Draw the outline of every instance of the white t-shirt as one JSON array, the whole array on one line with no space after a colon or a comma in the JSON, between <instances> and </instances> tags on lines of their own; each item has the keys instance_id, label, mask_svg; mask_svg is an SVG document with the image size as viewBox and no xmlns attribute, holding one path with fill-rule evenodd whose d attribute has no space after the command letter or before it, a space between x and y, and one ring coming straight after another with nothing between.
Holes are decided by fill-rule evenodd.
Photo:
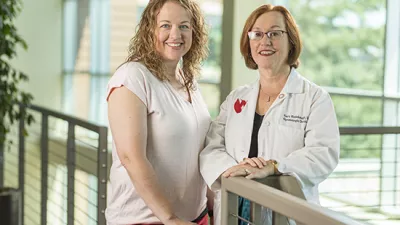
<instances>
[{"instance_id":1,"label":"white t-shirt","mask_svg":"<svg viewBox=\"0 0 400 225\"><path fill-rule=\"evenodd\" d=\"M130 62L121 66L111 78L108 84L107 99L114 88L124 86L140 98L147 108L147 157L154 169L158 177L158 182L172 206L175 213L179 218L190 221L198 217L206 206L206 186L199 171L199 152L204 148L205 136L210 126L210 116L199 90L191 91L192 103L189 102L173 88L169 82L160 80L156 77L142 64L138 62ZM121 163L118 157L115 144L113 142L112 155L113 161L110 173L110 179L111 187L108 196L108 206L105 213L108 224L116 224L161 223L148 207L136 191L126 170Z\"/></svg>"}]
</instances>

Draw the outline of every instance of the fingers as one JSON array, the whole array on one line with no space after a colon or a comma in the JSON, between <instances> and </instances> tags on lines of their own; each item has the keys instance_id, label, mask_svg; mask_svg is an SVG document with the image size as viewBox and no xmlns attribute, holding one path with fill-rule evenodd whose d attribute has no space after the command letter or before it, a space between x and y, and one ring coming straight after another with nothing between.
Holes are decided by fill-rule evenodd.
<instances>
[{"instance_id":1,"label":"fingers","mask_svg":"<svg viewBox=\"0 0 400 225\"><path fill-rule=\"evenodd\" d=\"M257 168L253 168L251 169L251 173L246 176L247 179L261 179L274 174L274 171L273 166L268 165L261 169Z\"/></svg>"},{"instance_id":2,"label":"fingers","mask_svg":"<svg viewBox=\"0 0 400 225\"><path fill-rule=\"evenodd\" d=\"M230 177L241 176L246 176L252 172L253 167L249 166L241 165L236 165L238 166L234 166L226 170L226 171L221 175L226 178Z\"/></svg>"},{"instance_id":3,"label":"fingers","mask_svg":"<svg viewBox=\"0 0 400 225\"><path fill-rule=\"evenodd\" d=\"M256 169L262 169L268 164L263 158L259 157L260 158L246 158L241 162L239 164L228 169L221 175L226 178L233 176L247 176L252 173L256 173L258 172L253 170ZM248 165L250 166L245 166Z\"/></svg>"},{"instance_id":4,"label":"fingers","mask_svg":"<svg viewBox=\"0 0 400 225\"><path fill-rule=\"evenodd\" d=\"M229 177L230 172L227 170L221 175L226 178Z\"/></svg>"},{"instance_id":5,"label":"fingers","mask_svg":"<svg viewBox=\"0 0 400 225\"><path fill-rule=\"evenodd\" d=\"M245 158L244 163L244 164L248 164L252 166L253 167L257 167L257 165L255 161L253 161L253 158Z\"/></svg>"},{"instance_id":6,"label":"fingers","mask_svg":"<svg viewBox=\"0 0 400 225\"><path fill-rule=\"evenodd\" d=\"M259 168L263 168L264 166L263 162L259 159L262 157L258 158L252 158L252 159L256 164Z\"/></svg>"},{"instance_id":7,"label":"fingers","mask_svg":"<svg viewBox=\"0 0 400 225\"><path fill-rule=\"evenodd\" d=\"M240 165L248 164L252 166L253 167L263 168L266 164L267 166L267 161L266 161L261 157L257 157L259 158L253 157L255 158L245 158L241 163L240 161Z\"/></svg>"},{"instance_id":8,"label":"fingers","mask_svg":"<svg viewBox=\"0 0 400 225\"><path fill-rule=\"evenodd\" d=\"M244 178L248 179L252 179L256 178L255 175L256 177L256 173L252 173L248 175Z\"/></svg>"},{"instance_id":9,"label":"fingers","mask_svg":"<svg viewBox=\"0 0 400 225\"><path fill-rule=\"evenodd\" d=\"M265 166L268 164L266 160L264 158L260 157L257 158L262 162L262 164Z\"/></svg>"},{"instance_id":10,"label":"fingers","mask_svg":"<svg viewBox=\"0 0 400 225\"><path fill-rule=\"evenodd\" d=\"M232 173L242 167L240 166L234 166L230 168L225 171L222 175L222 176L226 178L232 175L230 174Z\"/></svg>"},{"instance_id":11,"label":"fingers","mask_svg":"<svg viewBox=\"0 0 400 225\"><path fill-rule=\"evenodd\" d=\"M247 179L258 179L266 177L267 175L263 173L263 171L259 169L255 169L255 170L251 172L251 173L244 177Z\"/></svg>"},{"instance_id":12,"label":"fingers","mask_svg":"<svg viewBox=\"0 0 400 225\"><path fill-rule=\"evenodd\" d=\"M249 174L249 172L244 168L240 168L234 171L230 174L230 177L243 176L245 176Z\"/></svg>"}]
</instances>

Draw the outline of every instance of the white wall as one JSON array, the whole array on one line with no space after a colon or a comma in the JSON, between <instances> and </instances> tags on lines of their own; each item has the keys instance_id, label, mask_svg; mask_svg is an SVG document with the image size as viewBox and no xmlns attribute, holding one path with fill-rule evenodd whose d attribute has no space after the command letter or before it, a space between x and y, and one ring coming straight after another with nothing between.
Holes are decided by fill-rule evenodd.
<instances>
[{"instance_id":1,"label":"white wall","mask_svg":"<svg viewBox=\"0 0 400 225\"><path fill-rule=\"evenodd\" d=\"M23 0L23 7L22 11L16 20L16 24L19 34L24 38L28 45L27 52L20 48L17 53L18 57L12 61L14 67L21 70L27 74L30 79L28 83L21 86L24 91L31 93L34 97L34 104L57 110L61 110L62 80L62 0Z\"/></svg>"}]
</instances>

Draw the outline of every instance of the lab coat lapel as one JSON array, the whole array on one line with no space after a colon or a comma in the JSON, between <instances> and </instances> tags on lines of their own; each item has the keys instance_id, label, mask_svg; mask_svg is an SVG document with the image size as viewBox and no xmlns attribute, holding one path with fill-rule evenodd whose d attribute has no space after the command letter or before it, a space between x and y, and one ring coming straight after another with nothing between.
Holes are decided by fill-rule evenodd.
<instances>
[{"instance_id":1,"label":"lab coat lapel","mask_svg":"<svg viewBox=\"0 0 400 225\"><path fill-rule=\"evenodd\" d=\"M239 127L234 128L239 131L240 137L236 139L237 141L236 147L237 145L239 152L237 152L240 158L236 160L241 160L244 158L248 157L250 146L253 124L254 116L256 108L257 101L259 89L259 80L255 81L249 89L244 89L242 94L241 92L238 96L239 101L242 100L246 101L246 105L241 112L237 114L238 123L234 123ZM238 100L236 98L235 102Z\"/></svg>"},{"instance_id":2,"label":"lab coat lapel","mask_svg":"<svg viewBox=\"0 0 400 225\"><path fill-rule=\"evenodd\" d=\"M296 94L303 93L304 91L304 82L298 73L294 68L291 68L291 70L288 79L285 84L282 90L272 105L268 110L266 115L277 106L281 104L287 98L289 94Z\"/></svg>"}]
</instances>

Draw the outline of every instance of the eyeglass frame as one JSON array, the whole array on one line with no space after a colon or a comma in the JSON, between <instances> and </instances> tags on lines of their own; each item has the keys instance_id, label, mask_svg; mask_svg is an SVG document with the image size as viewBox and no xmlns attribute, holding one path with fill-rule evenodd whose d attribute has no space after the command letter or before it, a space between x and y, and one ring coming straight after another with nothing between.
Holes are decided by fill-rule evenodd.
<instances>
[{"instance_id":1,"label":"eyeglass frame","mask_svg":"<svg viewBox=\"0 0 400 225\"><path fill-rule=\"evenodd\" d=\"M258 41L263 39L264 35L266 35L268 39L272 41L273 40L277 40L279 39L275 39L269 35L273 32L279 32L281 33L279 37L278 38L282 37L284 33L288 33L287 31L281 30L271 30L266 32L258 31L249 31L248 33L248 37L250 40L255 40ZM261 38L259 39L254 39L254 38L252 39L251 36L252 33L256 33L257 32L261 33L263 34Z\"/></svg>"}]
</instances>

